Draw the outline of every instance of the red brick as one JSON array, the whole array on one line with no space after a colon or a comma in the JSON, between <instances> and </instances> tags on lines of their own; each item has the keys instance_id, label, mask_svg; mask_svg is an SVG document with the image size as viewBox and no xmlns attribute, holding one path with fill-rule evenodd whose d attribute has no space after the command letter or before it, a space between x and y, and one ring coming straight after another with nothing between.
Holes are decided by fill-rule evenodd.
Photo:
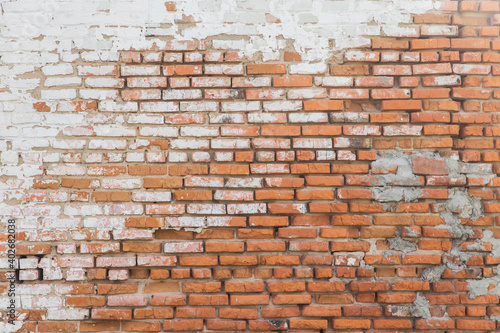
<instances>
[{"instance_id":1,"label":"red brick","mask_svg":"<svg viewBox=\"0 0 500 333\"><path fill-rule=\"evenodd\" d=\"M286 72L286 66L283 64L250 64L248 65L247 66L247 74L251 75L260 74L285 74Z\"/></svg>"}]
</instances>

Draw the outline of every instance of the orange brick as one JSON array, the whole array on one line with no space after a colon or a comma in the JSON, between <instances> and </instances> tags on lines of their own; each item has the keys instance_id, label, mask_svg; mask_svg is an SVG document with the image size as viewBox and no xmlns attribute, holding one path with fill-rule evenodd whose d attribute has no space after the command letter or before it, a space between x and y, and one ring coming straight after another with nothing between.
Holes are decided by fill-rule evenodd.
<instances>
[{"instance_id":1,"label":"orange brick","mask_svg":"<svg viewBox=\"0 0 500 333\"><path fill-rule=\"evenodd\" d=\"M286 66L283 64L250 64L248 65L247 66L247 74L251 75L260 74L285 74L286 72Z\"/></svg>"}]
</instances>

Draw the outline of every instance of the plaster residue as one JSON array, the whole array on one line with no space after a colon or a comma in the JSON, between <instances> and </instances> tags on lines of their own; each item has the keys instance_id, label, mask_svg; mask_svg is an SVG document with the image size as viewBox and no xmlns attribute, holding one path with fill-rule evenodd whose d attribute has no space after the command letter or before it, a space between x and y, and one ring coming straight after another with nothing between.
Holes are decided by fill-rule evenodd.
<instances>
[{"instance_id":1,"label":"plaster residue","mask_svg":"<svg viewBox=\"0 0 500 333\"><path fill-rule=\"evenodd\" d=\"M152 22L175 22L164 31L173 34L178 38L197 39L223 35L230 36L250 36L247 40L236 40L233 44L250 53L262 52L266 58L273 58L277 49L282 48L285 40L291 41L295 50L301 53L304 61L323 61L329 59L330 51L369 45L368 36L378 36L382 35L395 36L400 34L407 28L410 32L412 27L404 27L404 24L411 23L411 14L423 13L435 8L435 2L430 0L416 0L376 1L354 0L333 1L321 0L294 0L246 1L224 0L209 2L199 0L175 1L177 11L162 16L162 12L150 17ZM190 18L195 24L186 27L176 23L183 19ZM152 7L157 6L156 1L149 1Z\"/></svg>"},{"instance_id":2,"label":"plaster residue","mask_svg":"<svg viewBox=\"0 0 500 333\"><path fill-rule=\"evenodd\" d=\"M433 160L444 162L444 169L450 179L470 178L483 178L485 185L495 176L489 164L481 164L460 162L456 153L445 157L437 153L413 151L410 155L398 150L384 153L372 162L370 176L375 199L383 204L385 210L390 211L394 210L403 202L417 202L423 192L420 186L419 175L414 173L413 160L417 157L423 157ZM423 270L421 279L432 282L440 280L444 271L448 269L459 271L467 268L467 262L473 255L480 255L486 251L486 244L491 247L491 255L495 258L500 257L500 240L494 238L491 231L485 229L482 239L473 240L472 243L463 248L463 241L471 242L474 233L471 227L463 223L464 220L474 221L484 215L483 205L480 198L471 196L466 186L450 186L448 190L448 199L436 202L436 208L444 223L435 227L445 229L452 235L452 249L445 253L443 265L429 267ZM473 280L468 280L469 297L475 298L480 295L495 294L500 295L500 277L497 273L499 266L493 276L483 277ZM395 237L388 239L390 249L405 254L417 250L417 244L411 240L419 235L412 235L409 228L405 228L406 237L401 237L402 230L398 229ZM424 310L420 317L431 319ZM450 260L446 258L451 256L455 260ZM405 311L413 312L409 307ZM390 254L388 250L384 254Z\"/></svg>"},{"instance_id":3,"label":"plaster residue","mask_svg":"<svg viewBox=\"0 0 500 333\"><path fill-rule=\"evenodd\" d=\"M415 251L418 249L417 243L409 241L401 237L401 230L398 229L396 232L396 237L388 239L390 249L403 252L404 254Z\"/></svg>"},{"instance_id":4,"label":"plaster residue","mask_svg":"<svg viewBox=\"0 0 500 333\"><path fill-rule=\"evenodd\" d=\"M437 329L440 325L436 322L432 323L430 322L431 320L435 321L451 319L446 312L443 317L432 316L430 309L430 305L425 297L422 292L417 292L415 301L411 304L399 305L389 305L387 308L390 313L395 317L408 317L419 318L424 320L430 325L435 325Z\"/></svg>"},{"instance_id":5,"label":"plaster residue","mask_svg":"<svg viewBox=\"0 0 500 333\"><path fill-rule=\"evenodd\" d=\"M73 49L88 50L86 56L106 61L113 57L113 51L134 46L146 46L156 42L160 45L165 44L159 37L177 40L198 40L215 37L214 48L239 50L248 55L262 53L264 59L276 59L278 50L290 46L302 55L304 61L322 62L331 59L332 51L369 45L371 36L386 36L395 37L415 33L411 18L413 14L421 14L439 7L440 2L435 0L343 0L339 1L319 0L280 0L258 1L224 0L205 1L199 0L183 0L168 2L157 0L62 1L56 0L41 1L25 0L0 1L2 8L2 32L0 36L3 43L0 52L6 54L5 63L25 63L28 70L34 64L41 62L49 55L27 53L22 44L23 40L36 40L41 52L55 52L70 60ZM48 62L57 62L54 54Z\"/></svg>"},{"instance_id":6,"label":"plaster residue","mask_svg":"<svg viewBox=\"0 0 500 333\"><path fill-rule=\"evenodd\" d=\"M467 280L469 289L468 296L471 298L475 298L482 295L500 295L500 265L496 266L498 267L493 268L493 275L476 280ZM491 248L491 256L495 258L500 258L500 239L494 238L493 233L489 230L483 231L483 235L482 239L476 241L473 245L475 245L479 251L485 250L485 244L490 244ZM470 246L467 248L472 250Z\"/></svg>"},{"instance_id":7,"label":"plaster residue","mask_svg":"<svg viewBox=\"0 0 500 333\"><path fill-rule=\"evenodd\" d=\"M449 191L449 199L443 203L437 204L441 211L440 214L446 224L436 226L436 228L443 228L453 235L451 250L447 252L443 258L443 265L439 266L434 266L426 268L422 273L422 278L427 281L432 282L440 280L442 275L446 269L458 270L466 269L468 260L477 253L470 251L463 251L462 247L462 243L474 235L472 228L463 224L461 219L468 219L474 221L483 216L483 206L479 198L470 196L466 188L451 188ZM454 260L447 260L448 256L454 258Z\"/></svg>"}]
</instances>

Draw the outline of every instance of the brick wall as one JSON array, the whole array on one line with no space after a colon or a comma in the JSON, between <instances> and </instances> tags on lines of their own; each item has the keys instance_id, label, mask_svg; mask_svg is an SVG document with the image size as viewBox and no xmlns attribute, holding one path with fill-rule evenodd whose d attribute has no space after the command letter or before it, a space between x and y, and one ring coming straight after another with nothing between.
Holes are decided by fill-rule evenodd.
<instances>
[{"instance_id":1,"label":"brick wall","mask_svg":"<svg viewBox=\"0 0 500 333\"><path fill-rule=\"evenodd\" d=\"M167 332L194 331L322 332L446 332L499 330L500 207L498 187L500 183L500 1L293 1L239 2L157 1L21 1L2 1L0 29L0 133L1 319L7 319L8 289L7 220L16 219L16 324L0 323L0 332Z\"/></svg>"}]
</instances>

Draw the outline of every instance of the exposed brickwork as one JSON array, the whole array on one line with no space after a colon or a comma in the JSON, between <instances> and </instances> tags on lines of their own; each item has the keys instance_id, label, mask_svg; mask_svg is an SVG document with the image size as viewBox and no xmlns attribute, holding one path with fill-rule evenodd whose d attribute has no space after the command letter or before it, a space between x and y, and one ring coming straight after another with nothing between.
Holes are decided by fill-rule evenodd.
<instances>
[{"instance_id":1,"label":"exposed brickwork","mask_svg":"<svg viewBox=\"0 0 500 333\"><path fill-rule=\"evenodd\" d=\"M500 207L498 201L500 181L500 1L448 1L439 3L437 10L411 16L411 23L391 34L387 32L371 39L370 46L356 46L337 53L324 64L303 62L301 54L289 48L280 49L275 60L246 56L235 47L213 39L175 40L119 50L117 59L83 55L43 66L25 79L40 79L28 109L14 98L16 88L1 90L5 136L0 138L0 209L3 242L8 218L17 219L18 293L20 332L137 332L222 331L351 332L500 331L499 289ZM2 300L7 298L7 260L2 258ZM176 2L165 2L165 11L176 12ZM0 250L7 254L5 242Z\"/></svg>"}]
</instances>

